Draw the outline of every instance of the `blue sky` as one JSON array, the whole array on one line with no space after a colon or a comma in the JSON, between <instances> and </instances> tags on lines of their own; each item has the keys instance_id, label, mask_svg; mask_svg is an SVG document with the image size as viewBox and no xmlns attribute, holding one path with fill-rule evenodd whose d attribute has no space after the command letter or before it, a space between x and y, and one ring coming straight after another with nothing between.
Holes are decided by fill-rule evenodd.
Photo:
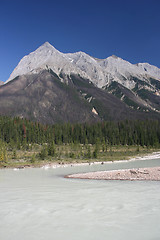
<instances>
[{"instance_id":1,"label":"blue sky","mask_svg":"<svg viewBox=\"0 0 160 240\"><path fill-rule=\"evenodd\" d=\"M43 0L45 1L37 0L0 0L0 80L5 82L22 57L33 51L46 41L50 42L57 49L62 52L70 52L83 51L97 58L105 58L113 54L118 56L133 63L142 62L147 62L160 67L160 1L158 0L98 0L63 0L59 1Z\"/></svg>"}]
</instances>

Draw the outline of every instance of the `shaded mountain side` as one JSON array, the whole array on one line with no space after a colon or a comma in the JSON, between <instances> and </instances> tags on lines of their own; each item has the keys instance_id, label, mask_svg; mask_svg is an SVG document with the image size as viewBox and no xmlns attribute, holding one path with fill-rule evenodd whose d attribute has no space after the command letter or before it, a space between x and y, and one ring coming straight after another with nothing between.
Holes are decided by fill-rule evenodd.
<instances>
[{"instance_id":1,"label":"shaded mountain side","mask_svg":"<svg viewBox=\"0 0 160 240\"><path fill-rule=\"evenodd\" d=\"M132 108L127 104L119 99L120 98L116 96L115 97L113 93L109 93L105 90L104 90L97 88L92 84L87 83L89 84L86 87L86 80L81 78L80 76L75 76L71 75L72 83L73 81L74 85L81 94L83 97L85 99L95 108L102 120L114 120L135 119L160 119L160 114L151 110L148 110L148 108L144 108L144 101L142 104L142 100L137 98L132 91L131 91L119 84L115 82L119 87L121 87L126 97L128 94L128 97L134 99L132 100L138 103L143 107L136 109L138 108Z\"/></svg>"},{"instance_id":2,"label":"shaded mountain side","mask_svg":"<svg viewBox=\"0 0 160 240\"><path fill-rule=\"evenodd\" d=\"M95 122L105 120L141 119L160 119L160 115L151 111L147 113L142 111L138 111L130 108L115 96L103 90L96 87L88 80L76 75L64 76L61 73L61 79L51 70L44 70L40 73L36 74L28 74L17 77L0 88L0 115L20 116L21 117L44 123L51 124L59 122ZM60 81L64 78L66 83Z\"/></svg>"},{"instance_id":3,"label":"shaded mountain side","mask_svg":"<svg viewBox=\"0 0 160 240\"><path fill-rule=\"evenodd\" d=\"M138 96L135 92L128 89L119 83L115 82L111 82L113 83L109 86L105 88L106 91L112 94L128 105L130 107L134 109L146 110L146 102L144 101L140 98Z\"/></svg>"},{"instance_id":4,"label":"shaded mountain side","mask_svg":"<svg viewBox=\"0 0 160 240\"><path fill-rule=\"evenodd\" d=\"M0 81L0 86L4 84L4 82L2 81Z\"/></svg>"},{"instance_id":5,"label":"shaded mountain side","mask_svg":"<svg viewBox=\"0 0 160 240\"><path fill-rule=\"evenodd\" d=\"M0 115L7 115L24 117L33 120L39 121L43 123L68 122L91 122L100 121L99 117L92 113L92 110L88 102L81 98L81 97L74 88L60 82L59 78L44 70L41 74L26 75L18 77L12 81L5 85L0 89Z\"/></svg>"}]
</instances>

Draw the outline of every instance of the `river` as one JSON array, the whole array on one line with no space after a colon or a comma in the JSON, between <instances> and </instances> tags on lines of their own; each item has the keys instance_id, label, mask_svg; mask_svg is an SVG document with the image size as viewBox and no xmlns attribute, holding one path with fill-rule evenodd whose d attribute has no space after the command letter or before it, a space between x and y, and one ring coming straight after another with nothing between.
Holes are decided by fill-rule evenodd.
<instances>
[{"instance_id":1,"label":"river","mask_svg":"<svg viewBox=\"0 0 160 240\"><path fill-rule=\"evenodd\" d=\"M96 240L160 240L160 230L159 226L160 220L160 182L134 181L114 181L67 179L63 177L66 174L90 171L145 167L160 166L160 159L154 159L150 160L143 160L124 162L109 163L102 165L80 166L43 169L23 169L19 170L7 169L0 170L0 240Z\"/></svg>"}]
</instances>

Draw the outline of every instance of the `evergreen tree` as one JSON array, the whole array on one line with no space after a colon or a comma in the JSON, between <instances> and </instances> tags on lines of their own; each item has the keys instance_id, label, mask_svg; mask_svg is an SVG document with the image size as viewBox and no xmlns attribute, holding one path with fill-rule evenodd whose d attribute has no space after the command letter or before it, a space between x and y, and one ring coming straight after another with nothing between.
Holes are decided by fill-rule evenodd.
<instances>
[{"instance_id":1,"label":"evergreen tree","mask_svg":"<svg viewBox=\"0 0 160 240\"><path fill-rule=\"evenodd\" d=\"M53 157L54 155L55 157L55 153L56 151L54 142L50 143L48 145L48 155Z\"/></svg>"}]
</instances>

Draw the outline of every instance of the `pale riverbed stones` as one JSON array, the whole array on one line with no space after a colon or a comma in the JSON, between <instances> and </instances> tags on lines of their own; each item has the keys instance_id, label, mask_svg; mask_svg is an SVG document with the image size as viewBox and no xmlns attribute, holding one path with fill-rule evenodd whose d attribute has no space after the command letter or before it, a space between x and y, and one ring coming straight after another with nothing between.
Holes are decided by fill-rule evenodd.
<instances>
[{"instance_id":1,"label":"pale riverbed stones","mask_svg":"<svg viewBox=\"0 0 160 240\"><path fill-rule=\"evenodd\" d=\"M151 168L145 168L129 169L115 170L109 171L105 171L93 172L78 174L68 175L67 178L72 178L84 179L88 179L107 180L131 180L129 181L138 180L142 180L159 181L160 179L160 167L153 167Z\"/></svg>"}]
</instances>

